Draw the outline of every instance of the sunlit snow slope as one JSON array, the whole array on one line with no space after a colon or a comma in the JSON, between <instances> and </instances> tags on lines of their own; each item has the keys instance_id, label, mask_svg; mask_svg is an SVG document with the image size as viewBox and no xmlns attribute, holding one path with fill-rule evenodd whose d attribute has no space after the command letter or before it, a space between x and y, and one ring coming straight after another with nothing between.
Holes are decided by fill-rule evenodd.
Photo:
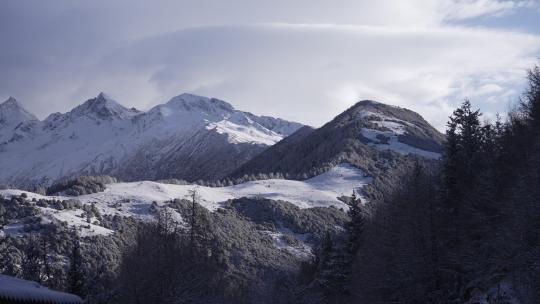
<instances>
[{"instance_id":1,"label":"sunlit snow slope","mask_svg":"<svg viewBox=\"0 0 540 304\"><path fill-rule=\"evenodd\" d=\"M232 186L214 188L190 185L178 185L166 184L148 181L110 184L104 192L80 196L74 198L84 203L94 202L102 214L114 214L144 218L151 216L150 208L153 201L160 203L177 198L188 198L188 191L196 189L201 198L200 204L211 210L217 210L226 200L243 197L261 197L270 199L287 201L301 208L324 207L334 206L340 208L347 208L347 206L337 198L341 196L350 196L354 189L358 194L361 188L371 182L372 178L365 176L363 171L348 164L342 164L323 174L304 181L284 180L274 179L248 182ZM77 217L83 211L77 210L59 211L42 207L43 214L66 222L73 226L87 225L83 218ZM75 197L52 196L43 196L33 193L27 193L29 199L37 198L68 200ZM101 234L110 233L105 228L91 224L90 233ZM6 197L14 195L19 195L25 191L18 190L0 190L0 195ZM16 233L20 226L12 225L5 228L7 233Z\"/></svg>"}]
</instances>

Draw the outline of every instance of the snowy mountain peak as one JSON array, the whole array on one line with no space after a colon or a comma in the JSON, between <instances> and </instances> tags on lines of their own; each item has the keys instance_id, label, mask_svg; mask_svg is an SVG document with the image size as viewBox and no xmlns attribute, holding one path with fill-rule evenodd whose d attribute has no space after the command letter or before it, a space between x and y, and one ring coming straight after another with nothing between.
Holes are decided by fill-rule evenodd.
<instances>
[{"instance_id":1,"label":"snowy mountain peak","mask_svg":"<svg viewBox=\"0 0 540 304\"><path fill-rule=\"evenodd\" d=\"M0 109L4 109L5 110L9 109L12 110L23 111L28 113L30 112L26 111L14 97L10 97L2 103L0 103Z\"/></svg>"},{"instance_id":2,"label":"snowy mountain peak","mask_svg":"<svg viewBox=\"0 0 540 304\"><path fill-rule=\"evenodd\" d=\"M404 108L383 103L372 100L361 100L351 107L348 111L370 111L375 112L386 113L390 115L399 115L403 112L407 112L416 116L417 118L421 116L416 113Z\"/></svg>"},{"instance_id":3,"label":"snowy mountain peak","mask_svg":"<svg viewBox=\"0 0 540 304\"><path fill-rule=\"evenodd\" d=\"M333 124L342 124L357 123L364 124L368 122L374 122L387 120L406 125L429 125L419 114L408 109L390 105L371 100L361 100L339 115L333 120Z\"/></svg>"},{"instance_id":4,"label":"snowy mountain peak","mask_svg":"<svg viewBox=\"0 0 540 304\"><path fill-rule=\"evenodd\" d=\"M359 106L376 105L381 105L390 106L373 100L361 100L355 104L355 106Z\"/></svg>"},{"instance_id":5,"label":"snowy mountain peak","mask_svg":"<svg viewBox=\"0 0 540 304\"><path fill-rule=\"evenodd\" d=\"M364 100L357 103L318 129L312 129L308 127L301 128L293 134L272 146L233 172L230 176L235 178L253 174L279 172L301 178L312 175L323 170L332 164L340 163L345 160L361 168L378 168L380 159L394 160L401 159L401 155L411 155L431 159L439 159L444 137L418 114L410 110L369 100ZM377 174L374 170L371 174Z\"/></svg>"},{"instance_id":6,"label":"snowy mountain peak","mask_svg":"<svg viewBox=\"0 0 540 304\"><path fill-rule=\"evenodd\" d=\"M0 106L7 106L18 105L18 101L13 97L11 95L9 98L2 103L1 102Z\"/></svg>"},{"instance_id":7,"label":"snowy mountain peak","mask_svg":"<svg viewBox=\"0 0 540 304\"><path fill-rule=\"evenodd\" d=\"M440 145L443 136L432 127L417 113L407 109L389 105L370 100L362 100L343 113L338 117L338 121L343 124L354 124L361 127L361 136L362 140L378 150L392 150L401 154L412 154L419 155L423 157L436 159L440 157Z\"/></svg>"},{"instance_id":8,"label":"snowy mountain peak","mask_svg":"<svg viewBox=\"0 0 540 304\"><path fill-rule=\"evenodd\" d=\"M145 125L158 125L156 121L163 121L167 126L174 125L173 129L168 126L168 130L183 131L204 128L227 136L229 143L235 144L246 143L269 145L276 143L284 137L289 135L302 126L301 124L270 117L261 117L250 113L237 110L230 104L222 100L214 98L210 98L187 93L185 93L172 98L166 103L155 107L140 117L140 121L145 121Z\"/></svg>"},{"instance_id":9,"label":"snowy mountain peak","mask_svg":"<svg viewBox=\"0 0 540 304\"><path fill-rule=\"evenodd\" d=\"M29 128L29 126L34 124L28 124L24 127L24 122L36 122L37 118L32 114L24 109L18 102L15 98L11 97L4 102L0 104L0 143L3 143L12 139L17 131L17 127L23 131Z\"/></svg>"},{"instance_id":10,"label":"snowy mountain peak","mask_svg":"<svg viewBox=\"0 0 540 304\"><path fill-rule=\"evenodd\" d=\"M24 121L37 120L35 116L23 108L15 98L9 97L7 100L0 104L0 126L15 126Z\"/></svg>"},{"instance_id":11,"label":"snowy mountain peak","mask_svg":"<svg viewBox=\"0 0 540 304\"><path fill-rule=\"evenodd\" d=\"M124 107L114 100L112 99L102 92L94 98L88 100L82 104L73 109L70 113L76 116L90 116L101 119L110 120L113 118L121 118L121 119L130 117L138 113L138 111Z\"/></svg>"},{"instance_id":12,"label":"snowy mountain peak","mask_svg":"<svg viewBox=\"0 0 540 304\"><path fill-rule=\"evenodd\" d=\"M43 121L9 123L9 129L0 124L0 182L24 186L45 185L67 176L108 174L127 180L145 179L178 178L189 180L222 178L268 146L274 144L303 125L271 117L261 117L234 109L230 104L221 100L189 94L182 94L146 112L126 108L103 93L101 93L66 113L53 113Z\"/></svg>"},{"instance_id":13,"label":"snowy mountain peak","mask_svg":"<svg viewBox=\"0 0 540 304\"><path fill-rule=\"evenodd\" d=\"M235 110L232 105L224 101L214 98L210 98L187 93L182 94L174 97L166 103L167 106L172 107L179 110L188 111L202 111L206 113L212 113L231 112Z\"/></svg>"}]
</instances>

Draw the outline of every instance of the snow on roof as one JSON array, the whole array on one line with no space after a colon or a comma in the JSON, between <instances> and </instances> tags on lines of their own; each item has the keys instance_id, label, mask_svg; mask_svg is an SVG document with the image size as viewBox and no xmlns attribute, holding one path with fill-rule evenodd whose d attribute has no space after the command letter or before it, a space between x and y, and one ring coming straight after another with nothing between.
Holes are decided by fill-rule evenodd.
<instances>
[{"instance_id":1,"label":"snow on roof","mask_svg":"<svg viewBox=\"0 0 540 304\"><path fill-rule=\"evenodd\" d=\"M0 275L0 299L7 299L23 301L33 301L37 303L45 302L50 303L83 303L80 297L72 294L51 290L33 281L28 281L4 275Z\"/></svg>"}]
</instances>

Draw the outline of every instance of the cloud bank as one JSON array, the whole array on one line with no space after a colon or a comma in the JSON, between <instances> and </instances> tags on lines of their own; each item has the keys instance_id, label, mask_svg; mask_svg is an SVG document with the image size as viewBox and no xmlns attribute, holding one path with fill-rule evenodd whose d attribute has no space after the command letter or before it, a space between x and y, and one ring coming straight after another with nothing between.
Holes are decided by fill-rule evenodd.
<instances>
[{"instance_id":1,"label":"cloud bank","mask_svg":"<svg viewBox=\"0 0 540 304\"><path fill-rule=\"evenodd\" d=\"M345 1L340 6L333 1L301 1L292 8L284 0L271 3L254 1L162 1L155 5L119 1L82 3L55 1L46 6L37 1L33 7L21 7L20 2L3 2L0 17L0 35L7 44L0 49L0 97L15 96L30 110L42 117L53 111L65 111L103 90L125 105L144 109L184 92L189 92L228 100L237 108L261 114L277 116L319 126L360 99L372 99L409 108L419 112L441 130L452 108L468 97L488 114L506 111L509 103L517 97L524 83L525 70L534 64L540 51L540 37L521 31L459 25L459 20L474 18L496 18L501 15L519 14L519 10L536 8L532 1L449 0L433 1L387 1Z\"/></svg>"}]
</instances>

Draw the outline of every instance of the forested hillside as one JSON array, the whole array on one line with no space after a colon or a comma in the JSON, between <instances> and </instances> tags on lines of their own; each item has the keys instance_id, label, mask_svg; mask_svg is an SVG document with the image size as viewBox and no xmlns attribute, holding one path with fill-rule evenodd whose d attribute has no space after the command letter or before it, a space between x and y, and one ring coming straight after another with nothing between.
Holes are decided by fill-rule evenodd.
<instances>
[{"instance_id":1,"label":"forested hillside","mask_svg":"<svg viewBox=\"0 0 540 304\"><path fill-rule=\"evenodd\" d=\"M529 72L529 85L516 108L507 117L506 121L482 122L482 114L467 101L454 111L447 125L446 140L441 167L427 167L419 164L410 172L402 176L402 182L397 190L385 194L381 199L369 202L365 210L365 222L360 237L359 249L350 272L351 281L347 286L347 295L334 302L367 303L538 303L540 296L540 68L536 67Z\"/></svg>"}]
</instances>

